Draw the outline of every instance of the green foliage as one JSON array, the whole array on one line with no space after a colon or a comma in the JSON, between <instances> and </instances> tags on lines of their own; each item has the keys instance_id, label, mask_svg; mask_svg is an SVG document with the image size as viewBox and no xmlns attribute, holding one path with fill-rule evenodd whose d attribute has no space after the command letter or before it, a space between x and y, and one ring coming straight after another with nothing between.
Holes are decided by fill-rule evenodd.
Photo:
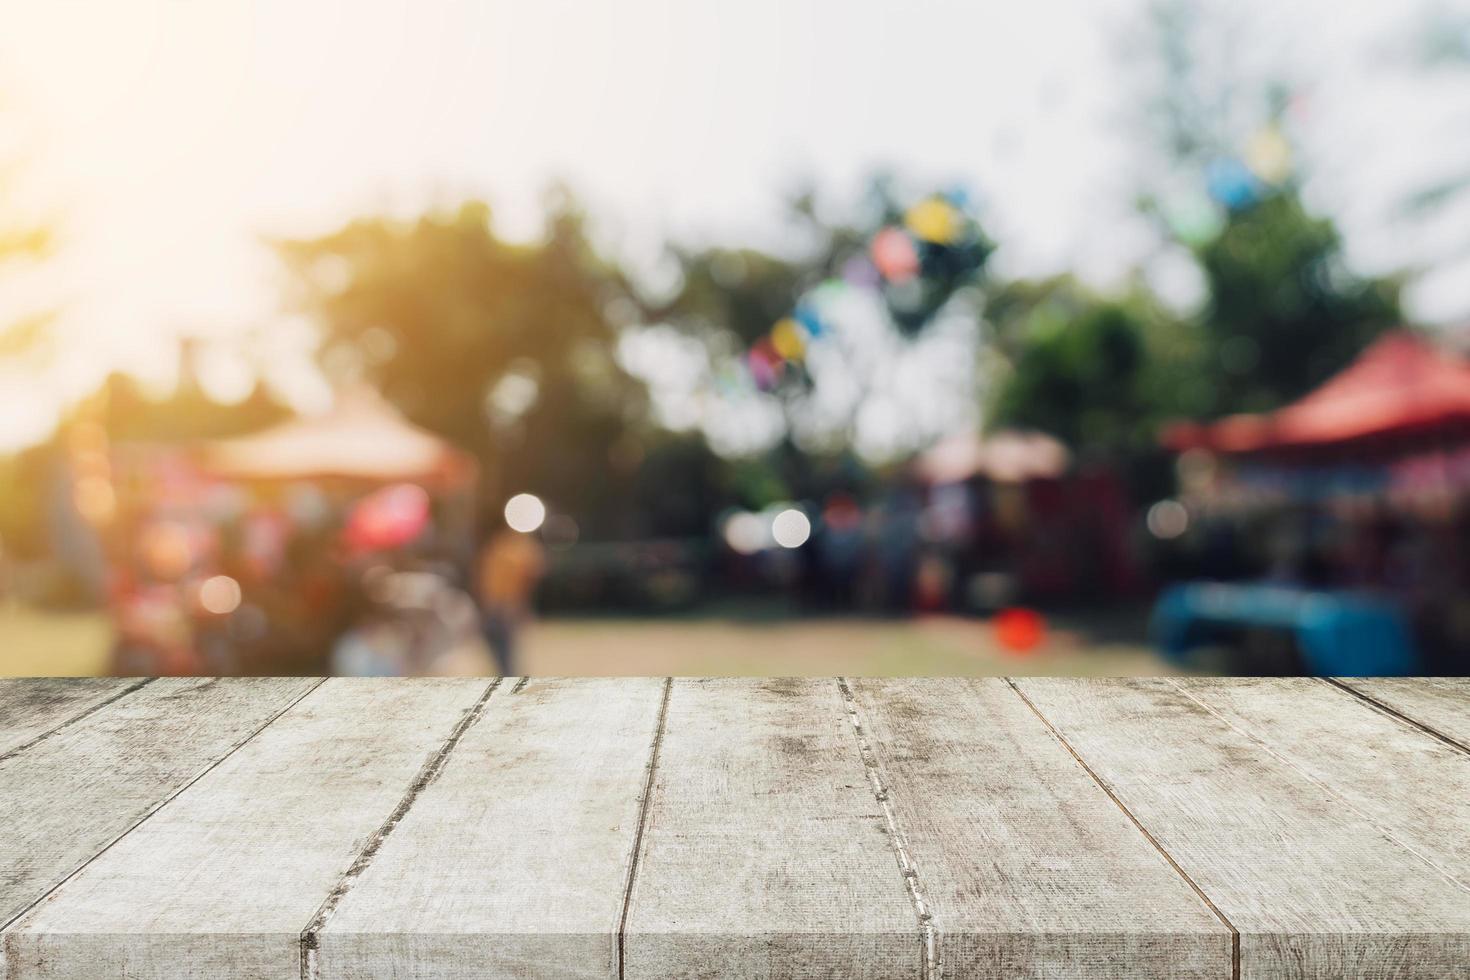
<instances>
[{"instance_id":1,"label":"green foliage","mask_svg":"<svg viewBox=\"0 0 1470 980\"><path fill-rule=\"evenodd\" d=\"M769 332L776 320L789 315L798 296L815 278L809 261L787 259L751 249L712 248L703 250L681 250L676 253L682 272L682 283L677 293L667 304L648 310L651 319L669 322L697 335L724 335L741 350Z\"/></svg>"},{"instance_id":2,"label":"green foliage","mask_svg":"<svg viewBox=\"0 0 1470 980\"><path fill-rule=\"evenodd\" d=\"M1237 412L1270 410L1298 398L1342 368L1376 336L1399 321L1397 281L1354 277L1343 265L1340 236L1330 221L1310 215L1294 193L1282 190L1230 215L1220 235L1192 249L1206 285L1206 303L1195 317L1171 317L1139 290L1116 299L1096 296L1069 278L1007 284L989 298L986 311L996 331L996 347L1011 368L998 382L990 416L996 423L1039 428L1080 447L1109 450L1144 449L1151 443L1159 423L1171 417L1212 417Z\"/></svg>"},{"instance_id":3,"label":"green foliage","mask_svg":"<svg viewBox=\"0 0 1470 980\"><path fill-rule=\"evenodd\" d=\"M1206 410L1209 414L1270 410L1300 396L1341 369L1377 335L1400 322L1399 282L1386 279L1364 279L1351 274L1344 265L1340 237L1331 221L1310 215L1294 193L1277 193L1246 210L1232 214L1222 234L1194 250L1208 288L1208 303L1201 320L1206 338L1206 361L1202 366L1212 389Z\"/></svg>"},{"instance_id":4,"label":"green foliage","mask_svg":"<svg viewBox=\"0 0 1470 980\"><path fill-rule=\"evenodd\" d=\"M513 492L530 489L584 519L611 522L626 484L611 451L643 418L644 393L614 360L616 326L608 314L610 301L621 295L621 276L596 254L585 235L581 213L565 198L550 210L544 241L515 245L495 237L487 205L475 202L406 222L383 217L364 218L320 239L280 243L279 251L293 275L296 304L321 323L321 363L333 380L363 379L372 382L413 421L448 437L480 458L487 507ZM497 386L509 376L516 378L512 399L496 399Z\"/></svg>"},{"instance_id":5,"label":"green foliage","mask_svg":"<svg viewBox=\"0 0 1470 980\"><path fill-rule=\"evenodd\" d=\"M258 383L243 401L233 404L220 404L187 379L166 397L150 397L130 375L114 372L106 377L99 389L64 417L58 432L63 433L79 417L100 422L112 442L179 443L244 435L290 418L291 411L273 396L265 385Z\"/></svg>"},{"instance_id":6,"label":"green foliage","mask_svg":"<svg viewBox=\"0 0 1470 980\"><path fill-rule=\"evenodd\" d=\"M1066 276L1040 282L1017 282L996 290L987 307L996 334L998 350L1009 362L996 382L989 417L995 425L1040 429L1076 447L1108 452L1148 449L1157 423L1175 411L1184 398L1194 327L1168 319L1142 292L1111 300L1099 297Z\"/></svg>"}]
</instances>

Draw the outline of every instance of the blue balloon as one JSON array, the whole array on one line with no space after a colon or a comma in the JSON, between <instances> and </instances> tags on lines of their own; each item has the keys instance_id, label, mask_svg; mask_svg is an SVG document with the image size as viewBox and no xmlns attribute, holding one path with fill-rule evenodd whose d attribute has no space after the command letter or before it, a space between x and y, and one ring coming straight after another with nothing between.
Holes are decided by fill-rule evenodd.
<instances>
[{"instance_id":1,"label":"blue balloon","mask_svg":"<svg viewBox=\"0 0 1470 980\"><path fill-rule=\"evenodd\" d=\"M1206 168L1206 178L1208 193L1219 204L1233 211L1237 211L1250 206L1258 200L1260 187L1255 176L1243 162L1235 158L1223 157L1210 161Z\"/></svg>"},{"instance_id":2,"label":"blue balloon","mask_svg":"<svg viewBox=\"0 0 1470 980\"><path fill-rule=\"evenodd\" d=\"M942 192L941 196L957 209L961 211L967 211L973 202L973 196L965 185L957 183L952 185Z\"/></svg>"},{"instance_id":3,"label":"blue balloon","mask_svg":"<svg viewBox=\"0 0 1470 980\"><path fill-rule=\"evenodd\" d=\"M799 305L794 312L793 317L800 324L810 337L815 338L822 336L826 329L824 325L814 310L809 305Z\"/></svg>"}]
</instances>

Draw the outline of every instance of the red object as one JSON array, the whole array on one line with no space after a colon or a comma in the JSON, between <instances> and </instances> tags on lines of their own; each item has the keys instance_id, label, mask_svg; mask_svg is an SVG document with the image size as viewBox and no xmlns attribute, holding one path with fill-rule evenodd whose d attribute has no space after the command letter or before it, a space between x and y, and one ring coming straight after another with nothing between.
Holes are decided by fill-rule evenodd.
<instances>
[{"instance_id":1,"label":"red object","mask_svg":"<svg viewBox=\"0 0 1470 980\"><path fill-rule=\"evenodd\" d=\"M1344 370L1301 399L1272 413L1230 416L1208 425L1180 422L1166 427L1160 441L1173 450L1202 448L1224 453L1245 453L1282 448L1301 448L1346 442L1394 433L1422 433L1442 427L1470 423L1470 361L1440 349L1405 331L1392 332L1374 343Z\"/></svg>"},{"instance_id":2,"label":"red object","mask_svg":"<svg viewBox=\"0 0 1470 980\"><path fill-rule=\"evenodd\" d=\"M1009 608L1001 611L995 615L993 622L996 639L1002 648L1008 652L1022 654L1030 653L1040 646L1045 637L1045 622L1042 616L1033 610L1022 608Z\"/></svg>"},{"instance_id":3,"label":"red object","mask_svg":"<svg viewBox=\"0 0 1470 980\"><path fill-rule=\"evenodd\" d=\"M430 518L430 503L428 495L422 488L412 484L397 484L377 491L364 498L353 507L343 532L344 541L351 552L358 553L395 548L410 543L424 531Z\"/></svg>"}]
</instances>

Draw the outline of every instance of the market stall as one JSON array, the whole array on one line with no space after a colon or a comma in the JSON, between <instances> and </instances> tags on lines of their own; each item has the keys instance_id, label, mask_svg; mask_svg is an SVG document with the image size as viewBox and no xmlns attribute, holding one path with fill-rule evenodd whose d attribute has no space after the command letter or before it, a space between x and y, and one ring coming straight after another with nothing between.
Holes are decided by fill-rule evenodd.
<instances>
[{"instance_id":1,"label":"market stall","mask_svg":"<svg viewBox=\"0 0 1470 980\"><path fill-rule=\"evenodd\" d=\"M110 600L119 634L113 669L125 673L319 673L344 667L332 662L339 640L382 604L384 574L429 569L443 582L464 585L474 544L475 461L434 435L411 424L372 390L357 389L341 393L328 413L291 420L253 435L183 447L117 446L119 508L105 535L111 568ZM375 663L376 672L417 672L405 657L402 664Z\"/></svg>"},{"instance_id":2,"label":"market stall","mask_svg":"<svg viewBox=\"0 0 1470 980\"><path fill-rule=\"evenodd\" d=\"M1380 635L1395 638L1386 665L1400 672L1465 670L1470 652L1470 520L1470 362L1417 334L1396 330L1367 348L1351 365L1302 398L1271 413L1231 416L1209 424L1176 423L1163 431L1163 445L1179 452L1182 495L1202 574L1210 578L1240 575L1271 583L1276 595L1293 594L1292 609L1320 609L1329 605L1382 618ZM1186 584L1167 594L1159 608L1159 626L1174 654L1182 653L1179 637L1253 633L1282 628L1279 604L1245 601L1259 593L1242 590L1236 603L1199 603L1198 586ZM1346 640L1325 643L1298 624L1297 651L1312 647L1311 671L1334 671L1334 649L1348 656ZM1198 610L1212 604L1211 629L1201 628Z\"/></svg>"}]
</instances>

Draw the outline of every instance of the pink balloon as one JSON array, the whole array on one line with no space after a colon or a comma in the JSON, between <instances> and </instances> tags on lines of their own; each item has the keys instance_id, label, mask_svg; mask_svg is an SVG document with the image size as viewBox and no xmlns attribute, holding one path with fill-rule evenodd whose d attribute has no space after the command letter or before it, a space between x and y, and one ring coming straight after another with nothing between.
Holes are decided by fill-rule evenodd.
<instances>
[{"instance_id":1,"label":"pink balloon","mask_svg":"<svg viewBox=\"0 0 1470 980\"><path fill-rule=\"evenodd\" d=\"M920 263L918 252L910 236L898 228L888 227L874 235L870 248L871 258L881 274L890 282L899 283L911 280L918 274Z\"/></svg>"}]
</instances>

